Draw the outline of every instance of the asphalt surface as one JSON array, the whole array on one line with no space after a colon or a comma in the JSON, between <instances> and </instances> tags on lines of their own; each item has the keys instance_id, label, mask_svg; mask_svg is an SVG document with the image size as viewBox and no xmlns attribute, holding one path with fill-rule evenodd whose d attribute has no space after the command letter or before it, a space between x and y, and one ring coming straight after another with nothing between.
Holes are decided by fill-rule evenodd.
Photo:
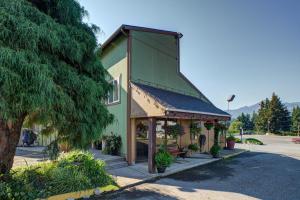
<instances>
[{"instance_id":1,"label":"asphalt surface","mask_svg":"<svg viewBox=\"0 0 300 200\"><path fill-rule=\"evenodd\" d=\"M128 199L138 200L145 199L165 199L169 200L182 199L187 199L191 200L198 199L214 199L221 200L228 199L232 200L255 199L278 200L300 200L300 144L293 144L290 137L262 136L256 136L266 144L261 146L253 145L243 145L239 146L250 150L250 151L232 159L224 160L204 166L178 173L151 183L147 183L134 187L112 195L106 196L105 199L115 199L119 200Z\"/></svg>"},{"instance_id":2,"label":"asphalt surface","mask_svg":"<svg viewBox=\"0 0 300 200\"><path fill-rule=\"evenodd\" d=\"M43 154L38 152L32 151L30 151L30 147L28 147L28 150L21 150L17 149L16 152L16 154L14 158L14 162L13 167L18 167L22 166L31 165L39 162L44 160L46 157L47 156Z\"/></svg>"}]
</instances>

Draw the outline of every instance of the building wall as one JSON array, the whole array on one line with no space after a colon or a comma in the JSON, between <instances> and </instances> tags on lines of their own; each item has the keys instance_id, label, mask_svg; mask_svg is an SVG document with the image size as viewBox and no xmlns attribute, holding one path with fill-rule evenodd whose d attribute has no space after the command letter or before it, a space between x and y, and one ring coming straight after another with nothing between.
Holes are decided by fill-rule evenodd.
<instances>
[{"instance_id":1,"label":"building wall","mask_svg":"<svg viewBox=\"0 0 300 200\"><path fill-rule=\"evenodd\" d=\"M112 133L122 136L122 141L121 154L126 157L127 151L127 138L126 134L127 126L127 40L124 36L120 36L117 40L110 44L101 55L102 64L107 70L110 76L109 79L115 79L120 78L120 102L112 105L108 105L108 111L114 115L115 119L113 123L107 127L103 134L108 135Z\"/></svg>"},{"instance_id":2,"label":"building wall","mask_svg":"<svg viewBox=\"0 0 300 200\"><path fill-rule=\"evenodd\" d=\"M187 82L183 77L179 75L178 68L178 57L177 38L174 36L155 33L132 31L132 52L131 75L131 80L151 85L157 87L197 97L200 97L198 91Z\"/></svg>"}]
</instances>

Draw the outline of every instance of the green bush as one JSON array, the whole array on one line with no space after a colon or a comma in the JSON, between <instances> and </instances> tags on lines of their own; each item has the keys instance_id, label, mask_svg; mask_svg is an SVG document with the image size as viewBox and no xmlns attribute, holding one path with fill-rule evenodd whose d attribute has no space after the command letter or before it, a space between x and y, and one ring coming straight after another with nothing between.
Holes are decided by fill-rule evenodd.
<instances>
[{"instance_id":1,"label":"green bush","mask_svg":"<svg viewBox=\"0 0 300 200\"><path fill-rule=\"evenodd\" d=\"M50 160L56 160L58 158L59 154L59 149L58 142L59 141L55 140L53 141L44 149L44 153L48 155Z\"/></svg>"},{"instance_id":2,"label":"green bush","mask_svg":"<svg viewBox=\"0 0 300 200\"><path fill-rule=\"evenodd\" d=\"M155 158L155 163L157 167L169 167L171 164L173 160L173 157L166 151L158 151L160 152L156 153Z\"/></svg>"},{"instance_id":3,"label":"green bush","mask_svg":"<svg viewBox=\"0 0 300 200\"><path fill-rule=\"evenodd\" d=\"M58 158L58 161L52 162L52 161L40 163L32 166L13 169L10 174L7 180L0 182L0 199L11 200L28 200L40 198L45 198L49 196L65 193L106 186L107 185L115 185L115 183L111 176L107 174L104 168L105 165L103 161L97 160L94 159L91 153L79 151L74 151L69 153L63 154Z\"/></svg>"},{"instance_id":4,"label":"green bush","mask_svg":"<svg viewBox=\"0 0 300 200\"><path fill-rule=\"evenodd\" d=\"M108 154L117 155L119 154L122 142L121 144L122 139L121 141L121 136L117 135L113 135L113 134L109 136L105 136L104 138L105 142L105 147L104 152Z\"/></svg>"},{"instance_id":5,"label":"green bush","mask_svg":"<svg viewBox=\"0 0 300 200\"><path fill-rule=\"evenodd\" d=\"M242 143L242 140L239 138L235 138L235 142L238 143Z\"/></svg>"},{"instance_id":6,"label":"green bush","mask_svg":"<svg viewBox=\"0 0 300 200\"><path fill-rule=\"evenodd\" d=\"M246 140L245 138L245 143L248 144L254 144L259 145L263 145L263 141L262 143L260 140L253 138L247 138Z\"/></svg>"},{"instance_id":7,"label":"green bush","mask_svg":"<svg viewBox=\"0 0 300 200\"><path fill-rule=\"evenodd\" d=\"M210 150L210 153L215 157L217 157L218 156L221 149L222 148L218 145L213 145Z\"/></svg>"},{"instance_id":8,"label":"green bush","mask_svg":"<svg viewBox=\"0 0 300 200\"><path fill-rule=\"evenodd\" d=\"M188 144L188 149L194 152L196 152L200 149L199 148L197 144L190 144L189 146Z\"/></svg>"},{"instance_id":9,"label":"green bush","mask_svg":"<svg viewBox=\"0 0 300 200\"><path fill-rule=\"evenodd\" d=\"M225 139L228 141L235 141L237 139L232 135L231 135Z\"/></svg>"}]
</instances>

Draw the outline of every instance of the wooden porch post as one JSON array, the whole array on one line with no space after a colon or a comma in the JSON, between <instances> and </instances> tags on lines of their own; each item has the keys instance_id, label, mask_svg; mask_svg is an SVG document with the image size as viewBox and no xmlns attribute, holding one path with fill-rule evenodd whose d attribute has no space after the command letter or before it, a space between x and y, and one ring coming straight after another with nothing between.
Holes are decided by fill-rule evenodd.
<instances>
[{"instance_id":1,"label":"wooden porch post","mask_svg":"<svg viewBox=\"0 0 300 200\"><path fill-rule=\"evenodd\" d=\"M132 145L131 150L131 159L129 163L131 165L135 164L136 158L136 119L132 118L134 119L131 119L131 147Z\"/></svg>"},{"instance_id":2,"label":"wooden porch post","mask_svg":"<svg viewBox=\"0 0 300 200\"><path fill-rule=\"evenodd\" d=\"M154 159L156 151L156 119L154 118L150 118L148 119L149 129L149 135L148 152L148 169L149 173L155 173L155 163Z\"/></svg>"}]
</instances>

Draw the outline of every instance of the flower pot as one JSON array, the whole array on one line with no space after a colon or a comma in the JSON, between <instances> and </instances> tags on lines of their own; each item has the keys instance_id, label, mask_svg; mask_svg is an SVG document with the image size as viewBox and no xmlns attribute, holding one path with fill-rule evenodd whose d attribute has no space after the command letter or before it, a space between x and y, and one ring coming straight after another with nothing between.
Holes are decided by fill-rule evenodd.
<instances>
[{"instance_id":1,"label":"flower pot","mask_svg":"<svg viewBox=\"0 0 300 200\"><path fill-rule=\"evenodd\" d=\"M233 150L235 145L235 141L231 140L227 140L227 148Z\"/></svg>"},{"instance_id":2,"label":"flower pot","mask_svg":"<svg viewBox=\"0 0 300 200\"><path fill-rule=\"evenodd\" d=\"M159 166L161 167L157 167L158 174L159 173L164 173L166 169L166 167L164 166Z\"/></svg>"},{"instance_id":3,"label":"flower pot","mask_svg":"<svg viewBox=\"0 0 300 200\"><path fill-rule=\"evenodd\" d=\"M212 155L214 159L215 158L219 158L219 152L218 154L214 154Z\"/></svg>"}]
</instances>

